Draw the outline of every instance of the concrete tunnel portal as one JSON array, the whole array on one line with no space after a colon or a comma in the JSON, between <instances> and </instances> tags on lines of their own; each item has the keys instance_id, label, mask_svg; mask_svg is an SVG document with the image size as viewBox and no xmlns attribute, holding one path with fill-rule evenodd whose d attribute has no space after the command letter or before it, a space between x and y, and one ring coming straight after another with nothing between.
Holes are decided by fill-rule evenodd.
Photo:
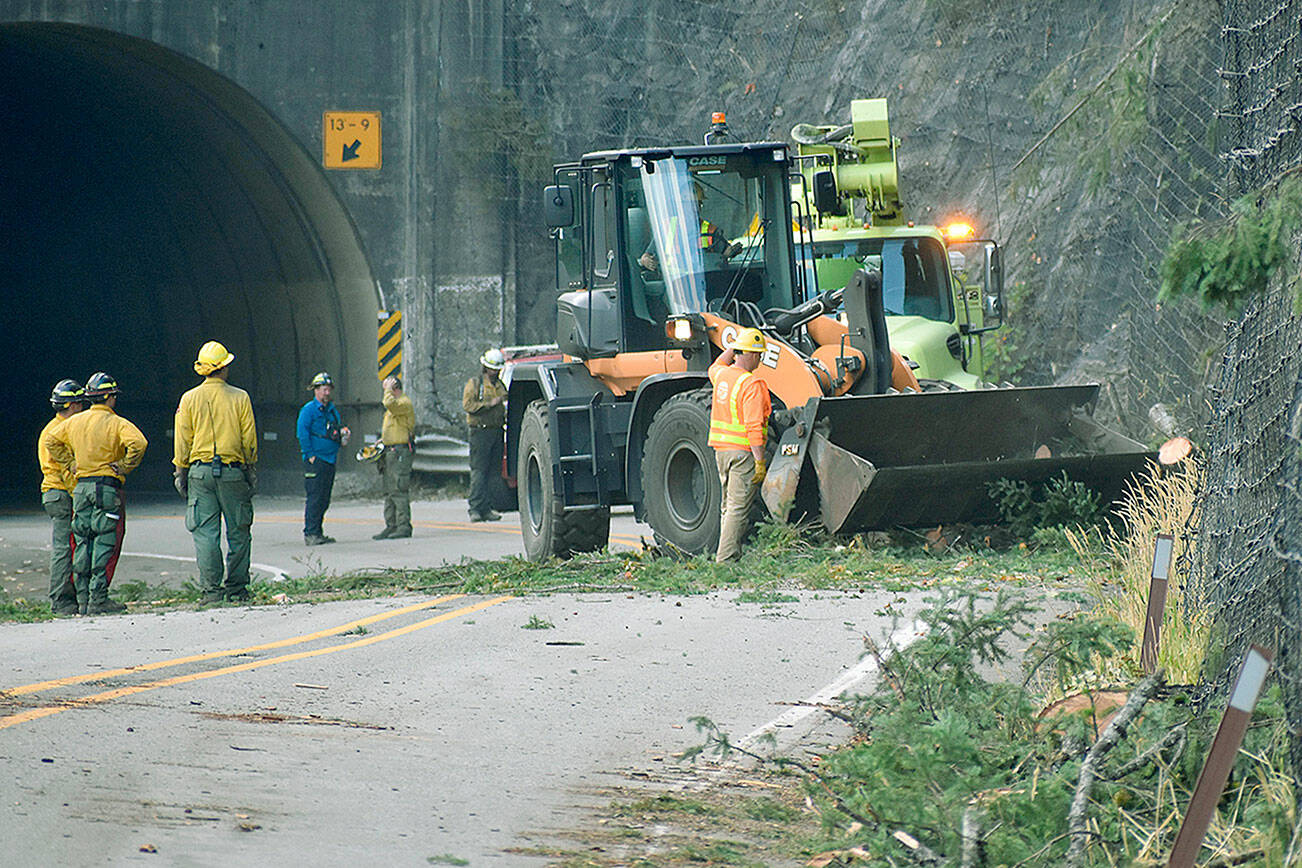
<instances>
[{"instance_id":1,"label":"concrete tunnel portal","mask_svg":"<svg viewBox=\"0 0 1302 868\"><path fill-rule=\"evenodd\" d=\"M237 357L230 381L250 391L258 421L263 468L285 485L299 462L293 422L313 372L331 371L346 422L359 432L356 400L374 401L377 288L354 224L318 164L280 122L249 93L203 64L146 40L75 24L0 24L0 113L8 132L0 149L0 199L4 231L0 328L5 343L0 385L12 440L0 454L0 489L34 501L39 482L34 441L50 415L49 390L62 377L84 380L97 369L110 372L124 387L118 410L138 425L151 441L145 462L128 487L139 490L170 487L172 415L181 392L199 382L190 365L204 340L220 339Z\"/></svg>"}]
</instances>

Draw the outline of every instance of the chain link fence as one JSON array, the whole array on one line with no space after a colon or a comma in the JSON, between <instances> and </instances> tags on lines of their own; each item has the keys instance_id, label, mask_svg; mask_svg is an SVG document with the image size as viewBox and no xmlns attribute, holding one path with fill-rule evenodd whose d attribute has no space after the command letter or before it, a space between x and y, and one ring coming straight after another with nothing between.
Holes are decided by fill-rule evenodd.
<instances>
[{"instance_id":1,"label":"chain link fence","mask_svg":"<svg viewBox=\"0 0 1302 868\"><path fill-rule=\"evenodd\" d=\"M1249 643L1259 643L1276 651L1275 669L1292 732L1291 757L1294 779L1302 783L1302 573L1302 322L1295 313L1293 289L1286 280L1277 279L1265 296L1254 299L1228 329L1220 376L1211 392L1212 416L1207 428L1206 483L1191 572L1196 605L1209 607L1215 624L1206 672L1212 687L1223 694L1236 675ZM1234 195L1270 190L1302 165L1302 30L1302 1L1229 0L1223 7L1223 67L1222 152ZM1293 239L1295 267L1298 239Z\"/></svg>"}]
</instances>

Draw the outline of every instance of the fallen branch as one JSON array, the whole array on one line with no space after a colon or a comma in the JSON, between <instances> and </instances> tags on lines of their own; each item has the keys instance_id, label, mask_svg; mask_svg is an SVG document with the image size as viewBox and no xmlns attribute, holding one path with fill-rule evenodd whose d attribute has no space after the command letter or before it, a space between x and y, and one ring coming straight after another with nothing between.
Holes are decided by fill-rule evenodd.
<instances>
[{"instance_id":1,"label":"fallen branch","mask_svg":"<svg viewBox=\"0 0 1302 868\"><path fill-rule=\"evenodd\" d=\"M1264 852L1261 848L1220 858L1207 864L1206 868L1230 868L1230 866L1235 866L1257 861L1264 856Z\"/></svg>"},{"instance_id":2,"label":"fallen branch","mask_svg":"<svg viewBox=\"0 0 1302 868\"><path fill-rule=\"evenodd\" d=\"M1113 718L1095 744L1090 748L1081 764L1077 786L1068 816L1068 834L1072 837L1066 864L1075 868L1083 866L1088 839L1086 811L1097 774L1099 764L1105 754L1118 744L1125 735L1129 726L1165 680L1165 669L1159 668L1134 689L1121 709Z\"/></svg>"},{"instance_id":3,"label":"fallen branch","mask_svg":"<svg viewBox=\"0 0 1302 868\"><path fill-rule=\"evenodd\" d=\"M941 861L940 856L909 834L901 830L895 830L892 834L893 838L908 850L915 862L922 865L938 865Z\"/></svg>"},{"instance_id":4,"label":"fallen branch","mask_svg":"<svg viewBox=\"0 0 1302 868\"><path fill-rule=\"evenodd\" d=\"M843 706L826 703L802 701L777 701L775 705L816 708L834 718L850 724L856 723L853 716L845 711Z\"/></svg>"},{"instance_id":5,"label":"fallen branch","mask_svg":"<svg viewBox=\"0 0 1302 868\"><path fill-rule=\"evenodd\" d=\"M1163 738L1140 755L1129 761L1107 776L1110 780L1118 780L1139 769L1163 754L1173 746L1178 745L1175 751L1175 757L1183 750L1187 736L1187 724L1180 724L1167 732Z\"/></svg>"},{"instance_id":6,"label":"fallen branch","mask_svg":"<svg viewBox=\"0 0 1302 868\"><path fill-rule=\"evenodd\" d=\"M980 796L975 796L969 802L962 817L961 834L961 847L960 868L976 868L984 864L985 858L982 830L985 812L981 804Z\"/></svg>"},{"instance_id":7,"label":"fallen branch","mask_svg":"<svg viewBox=\"0 0 1302 868\"><path fill-rule=\"evenodd\" d=\"M863 635L863 643L876 662L879 669L899 699L904 702L905 696L896 673L883 657L875 641L869 635Z\"/></svg>"}]
</instances>

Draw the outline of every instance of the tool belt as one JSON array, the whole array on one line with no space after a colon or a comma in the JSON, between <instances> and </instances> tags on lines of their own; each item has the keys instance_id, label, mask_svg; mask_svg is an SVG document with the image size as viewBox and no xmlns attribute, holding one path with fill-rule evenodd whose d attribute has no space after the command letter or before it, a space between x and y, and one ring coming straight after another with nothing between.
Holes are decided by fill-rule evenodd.
<instances>
[{"instance_id":1,"label":"tool belt","mask_svg":"<svg viewBox=\"0 0 1302 868\"><path fill-rule=\"evenodd\" d=\"M84 477L79 477L79 482L93 482L98 485L108 485L117 488L121 488L123 483L115 477L111 476L86 476Z\"/></svg>"},{"instance_id":2,"label":"tool belt","mask_svg":"<svg viewBox=\"0 0 1302 868\"><path fill-rule=\"evenodd\" d=\"M229 467L237 469L243 469L245 465L241 462L237 461L233 462L226 462L219 458L211 459L203 460L192 460L189 467L202 466L211 466L215 463L220 466Z\"/></svg>"}]
</instances>

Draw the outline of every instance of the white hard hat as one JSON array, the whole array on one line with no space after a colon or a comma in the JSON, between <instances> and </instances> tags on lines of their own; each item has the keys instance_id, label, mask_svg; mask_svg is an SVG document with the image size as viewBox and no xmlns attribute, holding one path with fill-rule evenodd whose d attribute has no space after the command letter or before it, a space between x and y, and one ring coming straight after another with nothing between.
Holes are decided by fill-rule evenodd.
<instances>
[{"instance_id":1,"label":"white hard hat","mask_svg":"<svg viewBox=\"0 0 1302 868\"><path fill-rule=\"evenodd\" d=\"M505 359L501 350L496 348L491 348L484 353L480 358L481 364L485 367L495 370L501 370L505 364Z\"/></svg>"}]
</instances>

